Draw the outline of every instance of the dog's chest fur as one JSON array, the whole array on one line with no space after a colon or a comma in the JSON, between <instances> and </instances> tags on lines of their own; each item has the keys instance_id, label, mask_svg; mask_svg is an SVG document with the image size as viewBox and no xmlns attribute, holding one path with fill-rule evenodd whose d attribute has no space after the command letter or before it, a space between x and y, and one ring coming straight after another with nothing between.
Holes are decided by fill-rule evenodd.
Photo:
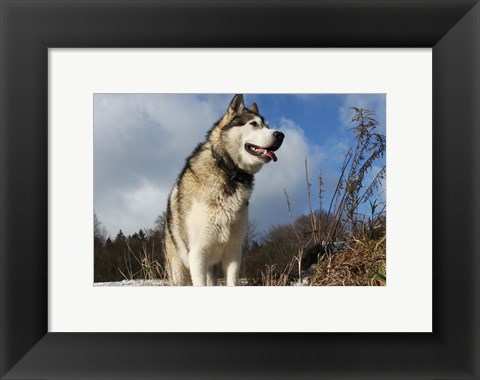
<instances>
[{"instance_id":1,"label":"dog's chest fur","mask_svg":"<svg viewBox=\"0 0 480 380\"><path fill-rule=\"evenodd\" d=\"M194 229L207 236L203 237L214 240L218 243L226 243L231 239L232 235L241 234L246 227L248 216L248 201L252 191L252 187L228 179L224 177L219 181L219 170L213 162L208 173L202 169L200 173L197 170L197 176L201 176L202 181L199 184L202 188L192 202L191 210L188 220L191 227L195 225Z\"/></svg>"}]
</instances>

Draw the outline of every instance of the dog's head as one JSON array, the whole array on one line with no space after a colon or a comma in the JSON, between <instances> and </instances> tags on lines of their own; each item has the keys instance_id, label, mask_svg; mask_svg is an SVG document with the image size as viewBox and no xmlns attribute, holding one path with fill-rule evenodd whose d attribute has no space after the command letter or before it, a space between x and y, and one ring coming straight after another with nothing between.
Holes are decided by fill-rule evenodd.
<instances>
[{"instance_id":1,"label":"dog's head","mask_svg":"<svg viewBox=\"0 0 480 380\"><path fill-rule=\"evenodd\" d=\"M262 165L271 161L278 161L274 152L279 149L282 144L284 137L282 132L270 129L267 122L259 113L257 105L253 103L250 108L246 108L244 102L243 95L235 95L231 101L225 114L218 124L222 138L222 144L225 149L237 166L249 173L253 174L259 171Z\"/></svg>"}]
</instances>

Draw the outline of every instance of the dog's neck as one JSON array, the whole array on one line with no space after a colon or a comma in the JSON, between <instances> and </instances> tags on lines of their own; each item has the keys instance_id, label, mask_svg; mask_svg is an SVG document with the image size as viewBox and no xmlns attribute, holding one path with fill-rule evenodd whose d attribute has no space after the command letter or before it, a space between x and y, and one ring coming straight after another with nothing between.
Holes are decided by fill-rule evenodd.
<instances>
[{"instance_id":1,"label":"dog's neck","mask_svg":"<svg viewBox=\"0 0 480 380\"><path fill-rule=\"evenodd\" d=\"M233 163L226 160L212 147L211 148L212 156L215 161L217 165L225 174L230 180L243 184L249 187L253 184L253 175L248 173L243 170L239 168Z\"/></svg>"}]
</instances>

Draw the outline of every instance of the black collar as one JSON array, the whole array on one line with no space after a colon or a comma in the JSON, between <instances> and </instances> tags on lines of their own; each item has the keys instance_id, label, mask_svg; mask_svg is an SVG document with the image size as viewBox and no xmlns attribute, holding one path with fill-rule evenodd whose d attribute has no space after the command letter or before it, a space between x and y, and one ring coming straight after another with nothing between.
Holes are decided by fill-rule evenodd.
<instances>
[{"instance_id":1,"label":"black collar","mask_svg":"<svg viewBox=\"0 0 480 380\"><path fill-rule=\"evenodd\" d=\"M229 179L243 184L249 186L253 183L253 175L246 172L239 168L235 165L226 161L217 151L211 148L212 155L217 165L226 175Z\"/></svg>"}]
</instances>

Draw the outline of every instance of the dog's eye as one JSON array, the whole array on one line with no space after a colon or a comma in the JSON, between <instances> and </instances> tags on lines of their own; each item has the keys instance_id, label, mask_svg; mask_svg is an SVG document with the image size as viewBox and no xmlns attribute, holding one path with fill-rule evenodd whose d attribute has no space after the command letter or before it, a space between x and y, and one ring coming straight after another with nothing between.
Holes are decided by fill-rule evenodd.
<instances>
[{"instance_id":1,"label":"dog's eye","mask_svg":"<svg viewBox=\"0 0 480 380\"><path fill-rule=\"evenodd\" d=\"M258 127L258 123L255 121L254 121L250 123L252 127L253 126L254 127Z\"/></svg>"}]
</instances>

